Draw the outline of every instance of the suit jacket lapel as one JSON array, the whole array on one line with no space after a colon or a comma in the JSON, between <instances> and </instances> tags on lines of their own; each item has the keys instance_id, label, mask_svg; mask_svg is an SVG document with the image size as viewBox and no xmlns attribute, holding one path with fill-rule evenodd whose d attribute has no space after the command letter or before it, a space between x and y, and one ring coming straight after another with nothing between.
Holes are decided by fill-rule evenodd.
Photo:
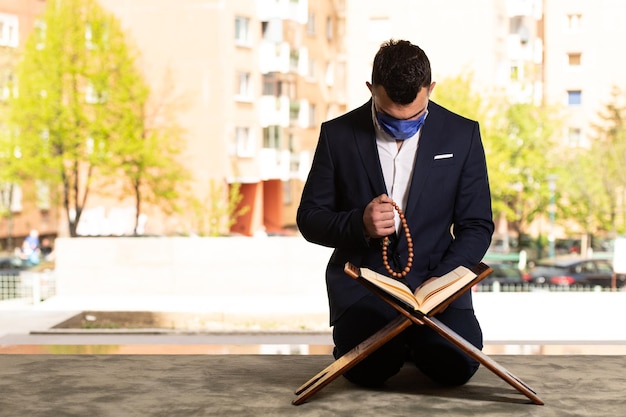
<instances>
[{"instance_id":1,"label":"suit jacket lapel","mask_svg":"<svg viewBox=\"0 0 626 417\"><path fill-rule=\"evenodd\" d=\"M429 114L422 128L413 174L410 187L406 210L407 214L415 209L420 198L423 186L430 173L436 152L437 139L443 130L443 123L436 109L437 105L431 102L429 106Z\"/></svg>"},{"instance_id":2,"label":"suit jacket lapel","mask_svg":"<svg viewBox=\"0 0 626 417\"><path fill-rule=\"evenodd\" d=\"M368 179L373 192L372 199L380 194L387 193L377 148L376 141L375 132L371 115L371 106L372 104L371 99L359 109L359 117L361 120L355 124L354 136L355 142L363 164L367 173Z\"/></svg>"}]
</instances>

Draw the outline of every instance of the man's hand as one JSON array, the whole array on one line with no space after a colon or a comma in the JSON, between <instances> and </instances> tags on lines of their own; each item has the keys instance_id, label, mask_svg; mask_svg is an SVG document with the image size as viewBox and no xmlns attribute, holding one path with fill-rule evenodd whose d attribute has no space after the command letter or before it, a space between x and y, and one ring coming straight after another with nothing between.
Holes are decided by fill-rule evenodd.
<instances>
[{"instance_id":1,"label":"man's hand","mask_svg":"<svg viewBox=\"0 0 626 417\"><path fill-rule=\"evenodd\" d=\"M371 238L379 238L391 235L395 232L394 211L392 200L385 193L374 198L365 208L363 216L363 221L366 233Z\"/></svg>"}]
</instances>

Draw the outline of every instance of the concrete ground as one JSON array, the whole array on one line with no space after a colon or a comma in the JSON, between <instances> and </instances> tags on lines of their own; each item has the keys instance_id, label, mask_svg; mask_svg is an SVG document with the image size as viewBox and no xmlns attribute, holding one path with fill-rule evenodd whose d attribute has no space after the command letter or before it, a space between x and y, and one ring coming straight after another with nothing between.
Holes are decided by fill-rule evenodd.
<instances>
[{"instance_id":1,"label":"concrete ground","mask_svg":"<svg viewBox=\"0 0 626 417\"><path fill-rule=\"evenodd\" d=\"M428 381L411 366L406 366L381 389L366 389L353 386L342 378L335 380L302 405L293 406L294 390L328 364L332 358L324 355L0 355L0 417L38 417L81 416L100 417L273 416L367 417L372 416L476 416L487 417L516 416L595 417L622 416L626 407L623 372L626 365L626 356L538 356L534 355L494 356L496 360L531 386L546 404L542 406L532 404L522 395L483 367L467 385L456 388L441 388Z\"/></svg>"},{"instance_id":2,"label":"concrete ground","mask_svg":"<svg viewBox=\"0 0 626 417\"><path fill-rule=\"evenodd\" d=\"M396 416L419 415L442 416L622 416L626 407L625 355L626 329L617 319L626 315L626 293L570 294L476 294L473 300L488 344L503 347L488 354L533 388L546 404L537 407L483 366L467 386L451 389L434 386L409 364L381 390L360 389L339 377L303 405L293 406L294 390L332 362L325 299L233 299L197 297L56 297L34 306L16 302L0 302L0 405L0 417L77 416L300 416ZM195 311L221 313L224 326L218 331L170 332L151 329L77 331L50 331L53 326L77 314L88 311ZM254 325L254 319L272 317L309 317L308 328L266 331ZM249 331L229 331L227 324L232 315L245 313L252 322ZM559 355L537 355L559 346ZM600 345L606 349L586 354Z\"/></svg>"}]
</instances>

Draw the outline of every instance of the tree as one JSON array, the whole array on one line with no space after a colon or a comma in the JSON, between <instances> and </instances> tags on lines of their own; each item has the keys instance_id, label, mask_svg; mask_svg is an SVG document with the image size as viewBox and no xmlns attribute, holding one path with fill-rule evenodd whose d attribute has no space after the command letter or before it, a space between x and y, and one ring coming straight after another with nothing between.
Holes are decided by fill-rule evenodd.
<instances>
[{"instance_id":1,"label":"tree","mask_svg":"<svg viewBox=\"0 0 626 417\"><path fill-rule=\"evenodd\" d=\"M598 148L598 143L593 142L591 149L579 147L571 147L567 152L563 152L562 164L558 175L561 180L561 186L565 203L560 208L560 217L580 225L585 233L596 234L610 229L611 221L609 215L611 203L610 199L611 195L607 193L606 187L610 182L601 178L606 175L605 169L598 169L604 165L601 161L602 153Z\"/></svg>"},{"instance_id":2,"label":"tree","mask_svg":"<svg viewBox=\"0 0 626 417\"><path fill-rule=\"evenodd\" d=\"M556 210L559 186L555 187L554 191L550 189L552 181L560 181L555 162L559 160L555 154L556 144L556 133L560 131L561 123L560 113L558 107L545 105L540 106L522 102L511 103L507 100L502 100L494 106L492 113L493 134L488 137L486 145L492 190L492 198L495 217L506 219L507 227L517 239L517 249L531 249L532 257L540 258L547 241L541 229L532 246L528 240L530 226L536 221L551 216L550 210Z\"/></svg>"},{"instance_id":3,"label":"tree","mask_svg":"<svg viewBox=\"0 0 626 417\"><path fill-rule=\"evenodd\" d=\"M526 234L528 227L538 215L544 215L550 203L549 178L556 174L557 166L555 134L560 131L560 122L558 109L526 103L512 103L503 112L500 127L499 142L497 146L506 157L506 164L491 172L506 176L506 183L502 189L498 190L496 195L506 207L506 217L513 229L520 235Z\"/></svg>"},{"instance_id":4,"label":"tree","mask_svg":"<svg viewBox=\"0 0 626 417\"><path fill-rule=\"evenodd\" d=\"M596 133L591 149L586 158L586 163L597 168L590 172L587 184L593 180L594 193L589 195L597 204L594 220L597 224L599 229L607 231L613 236L626 232L626 220L624 216L626 192L626 102L624 98L624 92L617 86L613 86L611 93L611 99L598 114L599 123L594 126ZM582 192L579 185L575 190Z\"/></svg>"},{"instance_id":5,"label":"tree","mask_svg":"<svg viewBox=\"0 0 626 417\"><path fill-rule=\"evenodd\" d=\"M181 105L175 97L164 95L148 100L148 89L139 77L127 93L130 99L126 108L110 109L119 112L118 119L122 122L109 136L113 171L109 178L116 178L115 171L119 171L125 180L114 184L118 193L121 187L122 195L131 194L135 200L135 215L134 234L138 235L139 218L144 204L156 205L167 214L181 211L181 201L193 198L188 187L191 176L189 171L181 162L183 131L175 121L175 116ZM172 91L172 86L166 86L162 91Z\"/></svg>"},{"instance_id":6,"label":"tree","mask_svg":"<svg viewBox=\"0 0 626 417\"><path fill-rule=\"evenodd\" d=\"M472 73L463 73L458 76L445 79L438 83L434 93L434 100L449 109L471 119L479 121L482 139L487 159L494 217L498 218L501 214L507 215L509 211L509 207L501 197L506 195L511 191L511 186L516 180L512 174L510 167L511 152L506 145L505 135L500 122L503 118L502 112L507 108L497 104L495 95L485 95L484 91L476 92L472 88L475 84Z\"/></svg>"},{"instance_id":7,"label":"tree","mask_svg":"<svg viewBox=\"0 0 626 417\"><path fill-rule=\"evenodd\" d=\"M77 236L77 227L90 194L96 185L115 182L120 172L132 185L138 211L141 207L141 201L149 196L159 196L149 201L167 200L178 175L167 169L169 157L176 154L167 140L164 146L156 126L147 120L147 102L150 92L135 64L136 54L129 46L116 18L104 11L95 0L50 0L43 16L43 25L27 41L24 58L18 66L19 96L11 102L11 121L17 129L24 163L32 177L45 180L58 192L67 216L70 236Z\"/></svg>"},{"instance_id":8,"label":"tree","mask_svg":"<svg viewBox=\"0 0 626 417\"><path fill-rule=\"evenodd\" d=\"M191 213L192 227L200 236L222 236L228 234L232 225L236 222L237 218L245 214L249 211L250 207L242 204L243 196L240 191L241 183L236 183L228 184L224 182L221 183L214 180L209 180L209 192L205 198L196 198L193 202Z\"/></svg>"},{"instance_id":9,"label":"tree","mask_svg":"<svg viewBox=\"0 0 626 417\"><path fill-rule=\"evenodd\" d=\"M437 85L435 101L469 118L480 121L481 133L486 154L492 198L494 218L504 217L518 236L525 234L530 223L540 214L544 213L549 203L549 194L547 178L556 169L551 158L555 146L554 137L560 126L559 109L548 107L540 107L527 103L511 103L505 99L500 99L496 91L486 96L484 91L473 91L474 84L472 74L468 73L444 80Z\"/></svg>"},{"instance_id":10,"label":"tree","mask_svg":"<svg viewBox=\"0 0 626 417\"><path fill-rule=\"evenodd\" d=\"M12 209L14 202L13 200L16 188L23 181L23 174L19 169L20 149L16 142L15 135L8 124L7 115L9 107L8 103L15 91L15 68L17 64L18 55L14 48L6 47L0 47L0 165L3 169L0 169L0 218L7 218L7 248L13 248L13 213Z\"/></svg>"}]
</instances>

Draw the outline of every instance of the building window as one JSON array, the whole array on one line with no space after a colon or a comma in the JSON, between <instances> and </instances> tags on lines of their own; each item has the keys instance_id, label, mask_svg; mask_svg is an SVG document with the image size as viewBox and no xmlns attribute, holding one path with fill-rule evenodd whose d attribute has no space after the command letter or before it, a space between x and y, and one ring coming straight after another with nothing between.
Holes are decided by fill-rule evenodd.
<instances>
[{"instance_id":1,"label":"building window","mask_svg":"<svg viewBox=\"0 0 626 417\"><path fill-rule=\"evenodd\" d=\"M279 43L283 41L282 25L282 21L279 19L272 19L268 21L261 22L261 26L262 38L263 40L275 43Z\"/></svg>"},{"instance_id":2,"label":"building window","mask_svg":"<svg viewBox=\"0 0 626 417\"><path fill-rule=\"evenodd\" d=\"M280 149L282 145L281 142L282 131L281 126L273 125L263 128L263 148Z\"/></svg>"},{"instance_id":3,"label":"building window","mask_svg":"<svg viewBox=\"0 0 626 417\"><path fill-rule=\"evenodd\" d=\"M300 108L300 102L298 101L294 100L290 101L290 121L297 121L299 120Z\"/></svg>"},{"instance_id":4,"label":"building window","mask_svg":"<svg viewBox=\"0 0 626 417\"><path fill-rule=\"evenodd\" d=\"M581 53L577 52L578 53L568 53L568 65L571 67L577 67L581 65Z\"/></svg>"},{"instance_id":5,"label":"building window","mask_svg":"<svg viewBox=\"0 0 626 417\"><path fill-rule=\"evenodd\" d=\"M291 181L282 181L283 191L283 204L286 205L291 205L293 202L293 194L292 190Z\"/></svg>"},{"instance_id":6,"label":"building window","mask_svg":"<svg viewBox=\"0 0 626 417\"><path fill-rule=\"evenodd\" d=\"M567 91L568 98L568 102L567 104L571 106L577 106L582 104L582 91L580 90L571 90Z\"/></svg>"},{"instance_id":7,"label":"building window","mask_svg":"<svg viewBox=\"0 0 626 417\"><path fill-rule=\"evenodd\" d=\"M309 12L306 27L306 31L307 35L312 36L316 35L315 34L315 15L313 12Z\"/></svg>"},{"instance_id":8,"label":"building window","mask_svg":"<svg viewBox=\"0 0 626 417\"><path fill-rule=\"evenodd\" d=\"M295 153L295 139L293 134L291 132L288 136L288 150L293 153L294 151Z\"/></svg>"},{"instance_id":9,"label":"building window","mask_svg":"<svg viewBox=\"0 0 626 417\"><path fill-rule=\"evenodd\" d=\"M235 141L234 152L236 156L243 157L254 157L255 148L253 138L248 127L235 127ZM231 150L231 154L233 153Z\"/></svg>"},{"instance_id":10,"label":"building window","mask_svg":"<svg viewBox=\"0 0 626 417\"><path fill-rule=\"evenodd\" d=\"M333 39L333 21L331 17L327 17L326 24L326 37L329 41Z\"/></svg>"},{"instance_id":11,"label":"building window","mask_svg":"<svg viewBox=\"0 0 626 417\"><path fill-rule=\"evenodd\" d=\"M236 45L249 46L251 42L250 40L249 21L249 18L239 16L235 18L235 41Z\"/></svg>"},{"instance_id":12,"label":"building window","mask_svg":"<svg viewBox=\"0 0 626 417\"><path fill-rule=\"evenodd\" d=\"M300 53L301 52L297 49L292 49L290 52L290 70L294 72L297 72L299 67Z\"/></svg>"},{"instance_id":13,"label":"building window","mask_svg":"<svg viewBox=\"0 0 626 417\"><path fill-rule=\"evenodd\" d=\"M333 86L334 84L334 79L335 75L333 63L330 61L326 63L325 78L325 82L327 86Z\"/></svg>"},{"instance_id":14,"label":"building window","mask_svg":"<svg viewBox=\"0 0 626 417\"><path fill-rule=\"evenodd\" d=\"M309 127L316 127L316 123L317 119L316 114L316 105L314 104L309 104Z\"/></svg>"},{"instance_id":15,"label":"building window","mask_svg":"<svg viewBox=\"0 0 626 417\"><path fill-rule=\"evenodd\" d=\"M22 191L20 186L16 184L12 183L0 183L0 209L7 212L18 213L23 210L22 201Z\"/></svg>"},{"instance_id":16,"label":"building window","mask_svg":"<svg viewBox=\"0 0 626 417\"><path fill-rule=\"evenodd\" d=\"M42 181L36 181L36 200L38 209L45 211L50 210L51 206L51 195L50 186L46 182Z\"/></svg>"},{"instance_id":17,"label":"building window","mask_svg":"<svg viewBox=\"0 0 626 417\"><path fill-rule=\"evenodd\" d=\"M272 96L279 97L280 83L276 78L274 74L263 74L263 86L262 95L267 96Z\"/></svg>"},{"instance_id":18,"label":"building window","mask_svg":"<svg viewBox=\"0 0 626 417\"><path fill-rule=\"evenodd\" d=\"M17 98L17 86L14 74L10 69L6 69L6 70L0 73L0 101L4 101L8 100L12 96Z\"/></svg>"},{"instance_id":19,"label":"building window","mask_svg":"<svg viewBox=\"0 0 626 417\"><path fill-rule=\"evenodd\" d=\"M36 49L38 50L42 50L45 48L46 34L46 23L40 20L35 21L35 29L34 34L36 41Z\"/></svg>"},{"instance_id":20,"label":"building window","mask_svg":"<svg viewBox=\"0 0 626 417\"><path fill-rule=\"evenodd\" d=\"M250 73L244 72L239 72L236 76L236 87L237 85L236 97L238 100L249 101L251 98L251 88Z\"/></svg>"},{"instance_id":21,"label":"building window","mask_svg":"<svg viewBox=\"0 0 626 417\"><path fill-rule=\"evenodd\" d=\"M317 62L315 59L311 58L308 63L308 71L307 78L310 80L315 80L316 78L316 70Z\"/></svg>"},{"instance_id":22,"label":"building window","mask_svg":"<svg viewBox=\"0 0 626 417\"><path fill-rule=\"evenodd\" d=\"M19 22L17 16L5 14L0 13L0 46L4 46L16 48L19 44Z\"/></svg>"},{"instance_id":23,"label":"building window","mask_svg":"<svg viewBox=\"0 0 626 417\"><path fill-rule=\"evenodd\" d=\"M568 130L567 143L569 146L576 147L580 147L582 144L582 132L580 128L569 128Z\"/></svg>"},{"instance_id":24,"label":"building window","mask_svg":"<svg viewBox=\"0 0 626 417\"><path fill-rule=\"evenodd\" d=\"M566 22L568 31L573 32L577 32L581 30L582 26L582 14L578 13L573 13L571 14L567 14L566 18Z\"/></svg>"},{"instance_id":25,"label":"building window","mask_svg":"<svg viewBox=\"0 0 626 417\"><path fill-rule=\"evenodd\" d=\"M510 68L510 80L513 81L519 81L521 77L520 76L520 69L519 65L515 64L512 64Z\"/></svg>"},{"instance_id":26,"label":"building window","mask_svg":"<svg viewBox=\"0 0 626 417\"><path fill-rule=\"evenodd\" d=\"M290 82L285 80L281 80L276 77L276 73L269 74L263 74L263 87L262 94L265 96L283 97L286 96L291 98L295 97L295 85Z\"/></svg>"}]
</instances>

